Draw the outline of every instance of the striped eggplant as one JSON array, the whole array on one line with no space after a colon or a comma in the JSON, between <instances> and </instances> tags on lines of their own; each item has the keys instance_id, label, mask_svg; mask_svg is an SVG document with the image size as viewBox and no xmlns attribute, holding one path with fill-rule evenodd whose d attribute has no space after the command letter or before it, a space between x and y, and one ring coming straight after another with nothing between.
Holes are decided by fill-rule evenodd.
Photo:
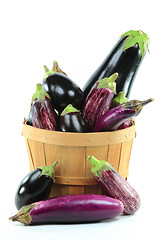
<instances>
[{"instance_id":1,"label":"striped eggplant","mask_svg":"<svg viewBox=\"0 0 160 240\"><path fill-rule=\"evenodd\" d=\"M96 82L99 80L109 76L116 72L119 74L117 79L116 80L116 92L118 93L122 91L125 93L126 97L129 97L134 80L145 54L148 49L149 43L149 39L148 35L141 30L137 31L133 30L125 32L120 38L113 48L93 74L91 76L86 83L83 88L84 95L86 99L86 97Z\"/></svg>"},{"instance_id":2,"label":"striped eggplant","mask_svg":"<svg viewBox=\"0 0 160 240\"><path fill-rule=\"evenodd\" d=\"M121 104L116 107L111 108L111 109L102 116L97 122L94 127L93 131L97 132L102 131L112 131L117 129L124 121L133 117L136 117L140 112L144 106L154 100L155 99L151 98L149 99L144 101L134 100L129 101L125 103Z\"/></svg>"},{"instance_id":3,"label":"striped eggplant","mask_svg":"<svg viewBox=\"0 0 160 240\"><path fill-rule=\"evenodd\" d=\"M69 195L61 196L38 202L29 205L23 206L15 216L8 218L13 221L18 221L25 224L30 225L36 224L55 223L80 223L95 222L104 220L116 217L122 213L124 208L122 202L116 199L108 197L103 195L93 194L75 194Z\"/></svg>"},{"instance_id":4,"label":"striped eggplant","mask_svg":"<svg viewBox=\"0 0 160 240\"><path fill-rule=\"evenodd\" d=\"M110 107L115 93L116 85L115 81L119 74L115 73L114 74L109 77L110 78L105 78L100 81L97 82L95 86L90 92L87 97L85 102L82 114L88 129L92 130L96 122L100 119L102 115L108 111Z\"/></svg>"},{"instance_id":5,"label":"striped eggplant","mask_svg":"<svg viewBox=\"0 0 160 240\"><path fill-rule=\"evenodd\" d=\"M31 115L32 123L33 127L35 127L43 129L55 131L57 128L58 116L54 108L50 98L48 94L42 89L42 85L37 83L36 92L32 97L31 108Z\"/></svg>"},{"instance_id":6,"label":"striped eggplant","mask_svg":"<svg viewBox=\"0 0 160 240\"><path fill-rule=\"evenodd\" d=\"M91 171L95 178L97 182L104 191L106 195L114 198L120 200L123 204L124 205L124 209L123 213L128 215L134 213L139 209L140 205L140 198L137 192L109 163L103 160L99 160L92 155L91 155L87 157L89 161L92 165L92 167Z\"/></svg>"}]
</instances>

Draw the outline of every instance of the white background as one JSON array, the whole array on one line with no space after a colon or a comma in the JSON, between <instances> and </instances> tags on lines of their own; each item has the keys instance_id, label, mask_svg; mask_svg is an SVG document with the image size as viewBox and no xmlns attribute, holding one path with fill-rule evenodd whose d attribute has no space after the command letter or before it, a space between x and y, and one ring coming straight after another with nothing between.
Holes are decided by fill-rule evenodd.
<instances>
[{"instance_id":1,"label":"white background","mask_svg":"<svg viewBox=\"0 0 160 240\"><path fill-rule=\"evenodd\" d=\"M0 177L0 234L4 233L3 238L22 239L109 239L143 239L147 238L158 239L159 231L159 182L159 169L160 165L159 148L160 144L159 139L160 132L159 128L160 104L159 92L160 86L160 59L159 41L160 33L159 22L160 22L158 1L130 1L126 0L116 1L86 1L60 1L38 1L34 0L30 1L5 0L0 3L0 88L0 124L1 154ZM14 194L20 181L29 171L28 159L24 139L21 135L23 118L28 116L31 97L35 90L36 83L41 82L44 72L43 67L44 63L51 69L53 60L57 60L60 66L72 80L82 87L90 76L110 51L122 33L130 30L142 30L150 36L150 53L147 53L135 79L130 99L144 100L151 97L155 98L155 101L146 106L136 119L137 131L137 136L134 142L130 163L130 173L128 180L138 192L141 198L141 209L133 216L119 217L113 220L94 224L62 225L23 226L22 224L10 222L8 218L17 212L14 203Z\"/></svg>"}]
</instances>

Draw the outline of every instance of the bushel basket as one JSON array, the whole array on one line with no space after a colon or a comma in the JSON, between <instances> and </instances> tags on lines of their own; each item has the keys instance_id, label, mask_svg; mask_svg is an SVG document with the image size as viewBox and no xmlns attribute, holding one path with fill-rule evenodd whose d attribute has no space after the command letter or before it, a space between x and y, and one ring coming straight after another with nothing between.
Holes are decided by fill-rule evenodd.
<instances>
[{"instance_id":1,"label":"bushel basket","mask_svg":"<svg viewBox=\"0 0 160 240\"><path fill-rule=\"evenodd\" d=\"M128 128L121 130L110 132L82 133L74 133L54 131L45 130L33 127L26 124L26 121L23 122L22 135L24 136L28 154L30 166L30 171L40 166L47 165L51 165L54 161L58 160L58 163L55 168L55 182L50 197L68 194L80 194L89 193L102 194L102 192L91 173L91 164L87 159L88 155L94 155L96 158L106 160L126 179L129 173L129 163L133 140L136 134L135 124Z\"/></svg>"}]
</instances>

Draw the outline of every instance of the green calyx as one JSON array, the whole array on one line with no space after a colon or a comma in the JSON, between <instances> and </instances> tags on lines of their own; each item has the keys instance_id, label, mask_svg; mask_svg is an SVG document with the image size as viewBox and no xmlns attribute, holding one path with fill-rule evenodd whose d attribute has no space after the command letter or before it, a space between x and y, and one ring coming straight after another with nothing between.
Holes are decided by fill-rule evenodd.
<instances>
[{"instance_id":1,"label":"green calyx","mask_svg":"<svg viewBox=\"0 0 160 240\"><path fill-rule=\"evenodd\" d=\"M66 105L68 106L62 111L61 116L63 116L69 113L74 112L80 112L80 111L76 109L76 108L71 105L73 104L68 104L70 105Z\"/></svg>"},{"instance_id":2,"label":"green calyx","mask_svg":"<svg viewBox=\"0 0 160 240\"><path fill-rule=\"evenodd\" d=\"M51 72L46 65L44 65L45 75L44 73L43 80L47 78L49 76L55 73L51 70Z\"/></svg>"},{"instance_id":3,"label":"green calyx","mask_svg":"<svg viewBox=\"0 0 160 240\"><path fill-rule=\"evenodd\" d=\"M61 73L66 75L67 74L63 72L60 68L57 62L58 61L53 61L53 65L52 70L48 70L50 69L45 65L44 66L45 73L43 77L43 80L47 78L49 76L55 73Z\"/></svg>"},{"instance_id":4,"label":"green calyx","mask_svg":"<svg viewBox=\"0 0 160 240\"><path fill-rule=\"evenodd\" d=\"M136 100L132 100L125 103L124 104L124 109L131 109L136 112L136 116L138 115L144 106L153 101L155 100L153 98L149 98L149 99L142 101Z\"/></svg>"},{"instance_id":5,"label":"green calyx","mask_svg":"<svg viewBox=\"0 0 160 240\"><path fill-rule=\"evenodd\" d=\"M133 30L131 30L121 35L121 37L127 36L127 37L123 45L123 49L124 51L133 46L137 43L138 43L142 56L143 59L144 55L148 49L150 41L148 35L141 30L137 31Z\"/></svg>"},{"instance_id":6,"label":"green calyx","mask_svg":"<svg viewBox=\"0 0 160 240\"><path fill-rule=\"evenodd\" d=\"M62 73L66 75L67 74L63 72L59 66L57 62L58 61L53 61L52 73L53 72L57 72Z\"/></svg>"},{"instance_id":7,"label":"green calyx","mask_svg":"<svg viewBox=\"0 0 160 240\"><path fill-rule=\"evenodd\" d=\"M96 175L97 176L101 179L102 175L102 171L105 170L105 171L108 170L116 172L116 171L112 166L112 165L104 160L99 160L92 155L90 155L89 154L88 159L92 166L91 171L94 176Z\"/></svg>"},{"instance_id":8,"label":"green calyx","mask_svg":"<svg viewBox=\"0 0 160 240\"><path fill-rule=\"evenodd\" d=\"M125 93L123 92L119 92L117 96L112 100L112 106L116 107L117 106L126 102L128 102L128 100L125 96Z\"/></svg>"},{"instance_id":9,"label":"green calyx","mask_svg":"<svg viewBox=\"0 0 160 240\"><path fill-rule=\"evenodd\" d=\"M43 103L43 101L45 98L46 97L50 99L50 97L47 92L45 92L42 88L42 86L39 82L36 86L36 91L32 96L31 105L36 98L40 101L39 102Z\"/></svg>"},{"instance_id":10,"label":"green calyx","mask_svg":"<svg viewBox=\"0 0 160 240\"><path fill-rule=\"evenodd\" d=\"M55 174L54 169L58 162L57 160L50 166L42 166L37 168L42 170L40 177L43 175L45 175L51 177L53 180L54 182Z\"/></svg>"},{"instance_id":11,"label":"green calyx","mask_svg":"<svg viewBox=\"0 0 160 240\"><path fill-rule=\"evenodd\" d=\"M38 204L34 203L29 205L24 205L18 212L17 214L12 217L9 218L9 220L14 221L18 221L20 222L28 225L31 224L32 220L32 218L30 214L30 213L32 210L32 209Z\"/></svg>"},{"instance_id":12,"label":"green calyx","mask_svg":"<svg viewBox=\"0 0 160 240\"><path fill-rule=\"evenodd\" d=\"M108 78L104 78L96 82L97 84L98 82L97 89L104 88L108 88L113 92L116 94L116 85L115 80L117 79L118 75L118 73L115 73L113 74L109 77Z\"/></svg>"}]
</instances>

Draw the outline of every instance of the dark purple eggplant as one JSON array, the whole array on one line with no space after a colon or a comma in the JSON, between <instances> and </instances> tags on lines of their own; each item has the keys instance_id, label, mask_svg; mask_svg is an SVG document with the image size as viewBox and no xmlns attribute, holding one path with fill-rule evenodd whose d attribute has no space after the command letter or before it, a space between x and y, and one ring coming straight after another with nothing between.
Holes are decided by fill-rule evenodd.
<instances>
[{"instance_id":1,"label":"dark purple eggplant","mask_svg":"<svg viewBox=\"0 0 160 240\"><path fill-rule=\"evenodd\" d=\"M92 167L91 171L95 178L97 182L104 191L106 195L114 198L119 200L123 203L124 207L124 209L123 213L128 215L134 213L139 209L140 205L140 198L137 192L109 163L103 160L99 160L92 155L87 157L89 158L88 159L92 165Z\"/></svg>"},{"instance_id":2,"label":"dark purple eggplant","mask_svg":"<svg viewBox=\"0 0 160 240\"><path fill-rule=\"evenodd\" d=\"M48 94L42 89L42 85L41 84L37 84L36 93L32 95L31 110L32 126L35 127L43 129L55 131L57 128L58 116L55 110L52 102Z\"/></svg>"},{"instance_id":3,"label":"dark purple eggplant","mask_svg":"<svg viewBox=\"0 0 160 240\"><path fill-rule=\"evenodd\" d=\"M59 115L69 103L70 104L71 104L76 108L80 110L83 108L84 100L84 95L82 91L78 86L77 84L73 82L70 78L63 73L59 72L55 72L51 74L46 72L45 74L46 78L44 77L42 85L43 86L43 90L45 90L49 95L54 104L55 109L59 112Z\"/></svg>"},{"instance_id":4,"label":"dark purple eggplant","mask_svg":"<svg viewBox=\"0 0 160 240\"><path fill-rule=\"evenodd\" d=\"M33 224L57 223L80 223L95 222L113 218L119 215L123 212L123 204L118 200L103 195L89 194L75 194L69 195L61 196L38 202L22 207L18 213L15 216L8 218L13 221L18 221L22 223L30 225Z\"/></svg>"},{"instance_id":5,"label":"dark purple eggplant","mask_svg":"<svg viewBox=\"0 0 160 240\"><path fill-rule=\"evenodd\" d=\"M118 93L122 91L125 93L126 97L129 97L133 83L134 80L137 72L149 45L149 39L147 35L142 31L135 31L131 30L123 34L117 43L101 64L97 69L91 76L86 83L83 88L84 95L86 99L86 97L96 82L99 80L109 76L116 72L118 73L118 77L116 81L116 92Z\"/></svg>"},{"instance_id":6,"label":"dark purple eggplant","mask_svg":"<svg viewBox=\"0 0 160 240\"><path fill-rule=\"evenodd\" d=\"M59 130L65 132L77 132L81 133L83 132L87 132L87 127L83 119L82 115L78 109L74 108L70 103L63 111L60 116Z\"/></svg>"},{"instance_id":7,"label":"dark purple eggplant","mask_svg":"<svg viewBox=\"0 0 160 240\"><path fill-rule=\"evenodd\" d=\"M97 132L102 131L112 131L117 129L124 121L133 117L136 117L140 112L144 106L154 100L155 99L151 98L150 99L143 101L136 100L132 100L128 102L122 104L112 108L101 117L97 122L94 127L93 131Z\"/></svg>"},{"instance_id":8,"label":"dark purple eggplant","mask_svg":"<svg viewBox=\"0 0 160 240\"><path fill-rule=\"evenodd\" d=\"M35 169L26 175L20 183L16 192L15 197L15 203L16 207L18 210L25 205L31 204L31 203L46 199L48 198L52 188L54 180L54 168L56 165L58 161L55 161L53 165L49 166L42 166Z\"/></svg>"},{"instance_id":9,"label":"dark purple eggplant","mask_svg":"<svg viewBox=\"0 0 160 240\"><path fill-rule=\"evenodd\" d=\"M92 130L95 124L102 116L102 115L108 111L111 105L113 97L114 97L116 86L115 81L119 74L115 73L113 75L108 78L105 78L100 81L97 82L95 86L90 92L87 97L84 106L84 108L82 113L83 117L88 129Z\"/></svg>"}]
</instances>

